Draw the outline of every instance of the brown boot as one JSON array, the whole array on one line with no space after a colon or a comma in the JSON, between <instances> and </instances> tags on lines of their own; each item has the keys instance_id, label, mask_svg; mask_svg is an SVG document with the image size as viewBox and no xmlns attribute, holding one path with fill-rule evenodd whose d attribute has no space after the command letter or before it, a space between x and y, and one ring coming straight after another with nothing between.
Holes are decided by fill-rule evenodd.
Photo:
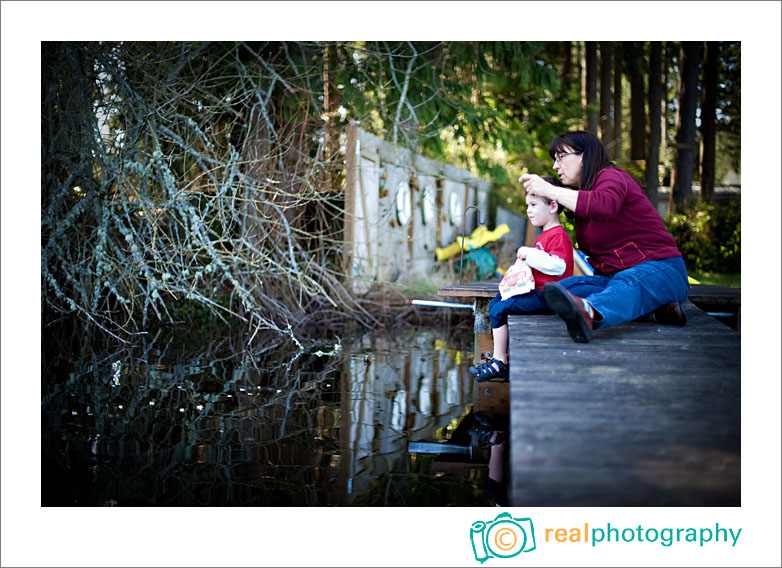
<instances>
[{"instance_id":1,"label":"brown boot","mask_svg":"<svg viewBox=\"0 0 782 568\"><path fill-rule=\"evenodd\" d=\"M656 309L652 314L652 321L655 321L659 323L681 326L685 326L687 321L686 316L683 311L679 302L671 302Z\"/></svg>"},{"instance_id":2,"label":"brown boot","mask_svg":"<svg viewBox=\"0 0 782 568\"><path fill-rule=\"evenodd\" d=\"M544 285L543 289L544 299L550 308L565 321L569 334L575 342L585 343L590 342L593 328L593 317L589 313L582 298L577 297L572 294L563 286L557 282L551 282Z\"/></svg>"}]
</instances>

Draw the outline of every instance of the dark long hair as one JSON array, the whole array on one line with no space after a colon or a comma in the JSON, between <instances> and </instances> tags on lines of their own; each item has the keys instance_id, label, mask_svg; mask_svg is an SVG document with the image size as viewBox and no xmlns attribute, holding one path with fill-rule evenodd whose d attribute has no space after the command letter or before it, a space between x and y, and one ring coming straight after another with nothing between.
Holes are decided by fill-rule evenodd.
<instances>
[{"instance_id":1,"label":"dark long hair","mask_svg":"<svg viewBox=\"0 0 782 568\"><path fill-rule=\"evenodd\" d=\"M553 160L557 153L564 152L569 148L582 154L582 170L578 190L590 190L599 171L608 167L615 167L603 145L597 137L591 133L583 131L570 131L559 135L549 144L549 153Z\"/></svg>"},{"instance_id":2,"label":"dark long hair","mask_svg":"<svg viewBox=\"0 0 782 568\"><path fill-rule=\"evenodd\" d=\"M555 186L560 187L564 187L559 178L552 176L543 176L542 179L547 182ZM565 209L563 205L558 203L557 214L561 213ZM548 206L554 200L546 198L542 198Z\"/></svg>"}]
</instances>

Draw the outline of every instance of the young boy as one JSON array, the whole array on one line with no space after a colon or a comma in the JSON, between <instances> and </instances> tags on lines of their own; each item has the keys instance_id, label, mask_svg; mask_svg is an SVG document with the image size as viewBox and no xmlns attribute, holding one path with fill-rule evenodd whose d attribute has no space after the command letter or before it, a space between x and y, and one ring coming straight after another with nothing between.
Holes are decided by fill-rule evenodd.
<instances>
[{"instance_id":1,"label":"young boy","mask_svg":"<svg viewBox=\"0 0 782 568\"><path fill-rule=\"evenodd\" d=\"M509 314L542 313L553 313L544 301L542 289L547 282L556 281L573 275L573 245L567 233L558 220L562 206L556 202L542 197L526 194L527 214L530 221L534 226L543 228L543 232L536 239L533 247L521 246L517 252L517 258L526 262L532 270L536 288L527 293L511 297L503 301L499 293L491 302L489 308L494 347L493 358L487 362L469 369L478 382L489 381L505 382L509 379L508 348L509 335L507 322Z\"/></svg>"}]
</instances>

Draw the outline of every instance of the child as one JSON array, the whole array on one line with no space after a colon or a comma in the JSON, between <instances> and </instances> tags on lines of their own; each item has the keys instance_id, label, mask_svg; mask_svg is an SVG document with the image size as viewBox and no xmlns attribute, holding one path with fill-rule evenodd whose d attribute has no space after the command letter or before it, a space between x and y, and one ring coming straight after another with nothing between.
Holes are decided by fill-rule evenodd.
<instances>
[{"instance_id":1,"label":"child","mask_svg":"<svg viewBox=\"0 0 782 568\"><path fill-rule=\"evenodd\" d=\"M509 379L508 348L509 335L507 321L509 314L540 313L553 313L544 301L542 289L547 282L556 281L573 275L573 245L567 233L558 220L562 206L554 201L526 193L527 215L534 226L543 228L541 235L535 240L534 247L521 246L517 252L517 258L526 262L532 270L536 286L532 291L503 300L499 293L491 302L489 308L494 347L493 358L487 362L469 369L478 382L491 381L505 382ZM549 183L559 183L551 177Z\"/></svg>"}]
</instances>

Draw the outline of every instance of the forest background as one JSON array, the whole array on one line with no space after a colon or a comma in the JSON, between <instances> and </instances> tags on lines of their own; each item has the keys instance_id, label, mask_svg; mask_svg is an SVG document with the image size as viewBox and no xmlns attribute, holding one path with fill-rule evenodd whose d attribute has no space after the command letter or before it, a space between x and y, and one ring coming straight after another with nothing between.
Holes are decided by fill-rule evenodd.
<instances>
[{"instance_id":1,"label":"forest background","mask_svg":"<svg viewBox=\"0 0 782 568\"><path fill-rule=\"evenodd\" d=\"M413 516L400 509L365 514L363 523L353 523L348 510L309 510L306 518L320 529L308 532L305 546L287 521L300 521L300 511L276 511L272 518L260 519L256 511L231 511L232 518L258 532L263 543L276 543L259 554L256 546L176 546L193 538L191 511L162 512L154 516L127 510L120 520L112 509L83 511L39 507L38 459L37 434L17 435L40 402L29 394L30 361L38 359L40 322L28 309L42 302L39 201L28 187L38 183L41 133L37 126L40 40L104 39L112 29L119 35L147 39L166 37L256 37L261 26L279 39L336 35L335 30L368 30L369 37L397 29L419 37L451 36L544 39L664 37L704 39L702 34L741 41L743 60L743 151L759 165L742 170L746 212L753 217L742 232L743 256L772 277L744 279L742 361L752 369L762 365L761 377L779 377L779 348L779 235L780 194L776 178L780 168L780 5L776 2L745 2L557 3L490 2L457 4L454 9L442 10L444 3L416 3L415 17L401 5L362 11L345 8L358 3L290 3L286 10L268 3L241 3L240 15L231 3L198 3L200 10L183 10L183 3L156 3L153 18L148 10L126 10L121 3L87 3L77 10L71 2L51 3L2 2L2 41L2 206L3 456L3 565L63 565L77 559L80 565L103 566L122 561L136 565L262 565L374 565L376 557L397 565L426 562L435 565L467 565L473 559L459 542L476 516L473 511L455 509L418 511ZM741 525L751 544L732 551L718 547L677 550L677 561L683 565L731 563L735 565L779 565L779 382L759 380L742 384L742 459L744 470L741 507L720 512L720 522ZM639 556L634 548L597 557L568 546L538 556L536 562L558 565L637 565ZM661 508L643 511L644 522L664 526L678 522ZM612 523L637 523L638 510L610 511ZM671 551L646 547L643 561L664 564ZM567 511L536 512L536 523L562 523ZM705 526L713 522L712 513L689 510L684 521ZM130 539L137 535L145 544L116 550L117 532ZM406 546L376 547L378 525L387 542L404 542ZM434 526L439 539L409 539L410 534L431 534ZM576 517L605 514L587 508ZM606 14L625 25L607 25ZM47 546L39 546L45 533ZM166 537L148 539L150 533Z\"/></svg>"},{"instance_id":2,"label":"forest background","mask_svg":"<svg viewBox=\"0 0 782 568\"><path fill-rule=\"evenodd\" d=\"M661 184L671 187L666 221L696 279L729 272L740 283L740 208L737 200L721 206L715 199L716 181L741 173L741 43L720 41L481 41L69 42L41 43L42 308L45 325L74 317L121 339L162 323L219 321L291 335L303 325L330 326L337 316L372 327L380 325L376 299L351 295L341 268L346 126L353 123L393 143L493 181L492 202L523 213L525 203L516 180L523 171L551 174L548 142L562 131L584 129L598 134L616 163L640 178L651 202L658 205Z\"/></svg>"}]
</instances>

